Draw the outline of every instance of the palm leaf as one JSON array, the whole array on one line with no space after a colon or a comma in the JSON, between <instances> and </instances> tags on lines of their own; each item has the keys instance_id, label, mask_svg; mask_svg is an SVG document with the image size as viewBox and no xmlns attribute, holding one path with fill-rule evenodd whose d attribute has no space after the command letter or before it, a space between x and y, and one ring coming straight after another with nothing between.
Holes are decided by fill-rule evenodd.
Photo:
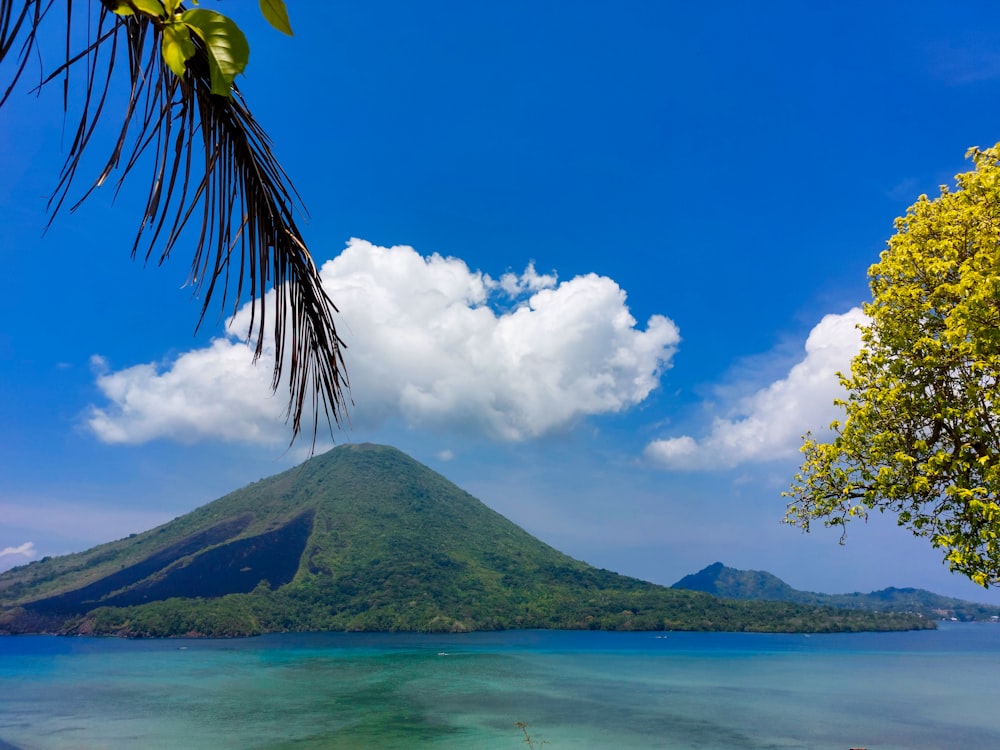
<instances>
[{"instance_id":1,"label":"palm leaf","mask_svg":"<svg viewBox=\"0 0 1000 750\"><path fill-rule=\"evenodd\" d=\"M337 332L333 316L336 309L326 293L295 219L296 213L303 211L299 197L273 154L268 137L255 120L235 84L229 97L213 94L208 56L204 44L194 36L196 51L183 77L175 76L160 55L159 30L143 15L119 17L100 5L89 46L73 56L69 46L74 19L72 0L68 0L65 30L67 43L65 59L40 85L62 79L67 111L70 74L86 76L77 127L50 206L53 218L62 207L115 86L125 81L129 97L111 153L96 180L72 209L119 169L117 190L136 166L151 165L147 200L132 250L133 257L145 246L144 258L164 262L176 246L195 238L190 280L203 299L199 326L215 300L221 310L235 313L247 298L253 307L247 340L254 343L254 361L264 352L268 331L273 335L275 353L272 389L287 381L289 399L286 417L292 424L292 441L301 431L305 413L311 417L313 446L322 416L331 430L345 419L347 381L343 356L346 346ZM8 98L38 44L36 36L52 0L0 0L0 67L13 58L13 73L0 105ZM266 304L268 291L274 291L274 305ZM86 20L95 12L89 5Z\"/></svg>"}]
</instances>

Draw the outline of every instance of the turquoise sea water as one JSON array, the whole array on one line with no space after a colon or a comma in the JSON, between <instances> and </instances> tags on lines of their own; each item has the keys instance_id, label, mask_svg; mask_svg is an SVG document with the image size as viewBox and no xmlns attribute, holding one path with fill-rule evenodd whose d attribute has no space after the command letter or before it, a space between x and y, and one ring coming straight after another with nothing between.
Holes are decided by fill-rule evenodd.
<instances>
[{"instance_id":1,"label":"turquoise sea water","mask_svg":"<svg viewBox=\"0 0 1000 750\"><path fill-rule=\"evenodd\" d=\"M125 640L28 636L0 638L0 749L19 748L449 748L493 750L527 748L515 721L526 722L536 747L556 748L699 748L707 750L810 748L896 750L1000 747L1000 624L945 625L937 631L892 634L788 635L670 633L609 633L530 631L440 636L397 634L290 634L240 640Z\"/></svg>"}]
</instances>

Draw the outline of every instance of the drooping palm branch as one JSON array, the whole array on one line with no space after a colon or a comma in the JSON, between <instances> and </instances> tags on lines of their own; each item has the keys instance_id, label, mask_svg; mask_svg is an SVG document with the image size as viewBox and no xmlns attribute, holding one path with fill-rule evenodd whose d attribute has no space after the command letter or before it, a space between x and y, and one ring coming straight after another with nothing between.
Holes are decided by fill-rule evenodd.
<instances>
[{"instance_id":1,"label":"drooping palm branch","mask_svg":"<svg viewBox=\"0 0 1000 750\"><path fill-rule=\"evenodd\" d=\"M252 316L246 340L255 342L254 361L264 352L268 331L273 335L275 357L272 386L276 391L286 378L290 397L286 417L292 423L292 440L301 432L304 414L311 414L314 445L322 416L332 430L346 418L344 345L332 319L336 309L325 290L293 215L302 208L299 197L271 151L269 139L254 119L235 84L229 97L213 94L206 48L195 36L196 53L180 78L162 61L158 24L141 14L122 17L112 13L118 0L102 0L97 8L89 1L82 12L67 0L65 18L47 21L56 0L0 0L0 71L8 80L0 79L1 107L39 49L38 31L44 23L64 23L65 59L39 84L63 83L64 108L68 113L70 76L85 77L78 124L50 206L52 217L61 209L115 86L127 86L127 104L109 158L95 181L73 208L119 169L118 188L137 165L151 164L151 181L132 251L163 263L177 245L194 239L190 281L203 297L199 326L215 299L222 310L235 312L246 298L252 303ZM88 24L89 46L73 54L74 23L81 15ZM266 304L268 291L273 291L274 305Z\"/></svg>"}]
</instances>

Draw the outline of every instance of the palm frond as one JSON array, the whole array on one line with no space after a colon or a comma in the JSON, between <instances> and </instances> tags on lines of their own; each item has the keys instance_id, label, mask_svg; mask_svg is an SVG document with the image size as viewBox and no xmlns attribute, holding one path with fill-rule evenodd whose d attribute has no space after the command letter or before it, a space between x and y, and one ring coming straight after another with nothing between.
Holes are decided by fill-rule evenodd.
<instances>
[{"instance_id":1,"label":"palm frond","mask_svg":"<svg viewBox=\"0 0 1000 750\"><path fill-rule=\"evenodd\" d=\"M333 316L337 310L326 293L294 216L302 210L300 198L273 154L268 137L255 120L239 90L233 85L231 98L212 94L207 55L201 42L182 79L163 63L156 26L145 16L118 17L101 5L88 47L74 56L69 51L74 8L67 2L65 61L41 81L42 86L61 78L66 93L70 74L86 76L77 127L50 206L53 216L62 208L116 84L127 80L128 100L111 152L97 179L72 209L119 169L118 188L137 165L151 163L150 185L132 251L164 263L176 246L195 236L190 281L203 298L199 326L216 299L221 310L235 313L247 297L253 308L246 340L254 342L254 361L263 354L268 331L273 335L275 356L272 386L276 391L286 378L289 398L286 418L292 423L292 440L302 431L304 413L311 412L314 446L322 416L332 430L345 420L347 382L343 353L346 346L337 332ZM38 28L52 4L27 0L15 11L16 0L0 0L0 65L20 42L12 78L1 105L23 73L36 44ZM269 289L276 295L273 309L264 305ZM188 224L200 218L200 228Z\"/></svg>"},{"instance_id":2,"label":"palm frond","mask_svg":"<svg viewBox=\"0 0 1000 750\"><path fill-rule=\"evenodd\" d=\"M46 10L51 6L51 1L44 6L37 0L4 0L0 0L0 66L11 55L15 58L13 64L14 68L9 81L0 98L0 107L5 103L25 69L35 44L35 33ZM19 45L19 51L15 52Z\"/></svg>"}]
</instances>

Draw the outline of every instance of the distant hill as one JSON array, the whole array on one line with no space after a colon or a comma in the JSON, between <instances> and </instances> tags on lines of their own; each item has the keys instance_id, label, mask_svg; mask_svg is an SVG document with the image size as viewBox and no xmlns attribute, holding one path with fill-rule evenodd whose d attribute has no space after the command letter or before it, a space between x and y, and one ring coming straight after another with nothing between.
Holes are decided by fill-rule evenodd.
<instances>
[{"instance_id":1,"label":"distant hill","mask_svg":"<svg viewBox=\"0 0 1000 750\"><path fill-rule=\"evenodd\" d=\"M1000 607L976 603L939 595L923 589L892 587L869 593L825 594L797 590L770 573L764 571L742 570L726 567L719 561L696 573L685 576L671 588L705 592L718 597L742 600L776 601L878 612L915 613L927 618L954 618L961 621L987 620L995 616L1000 617Z\"/></svg>"},{"instance_id":2,"label":"distant hill","mask_svg":"<svg viewBox=\"0 0 1000 750\"><path fill-rule=\"evenodd\" d=\"M365 444L340 446L293 469L249 485L155 529L82 552L33 562L0 574L0 633L42 632L112 634L128 636L246 635L278 631L330 630L375 631L455 631L524 628L824 631L919 628L929 626L923 618L821 608L786 602L723 601L703 593L673 590L585 565L539 541L438 474L392 447Z\"/></svg>"}]
</instances>

